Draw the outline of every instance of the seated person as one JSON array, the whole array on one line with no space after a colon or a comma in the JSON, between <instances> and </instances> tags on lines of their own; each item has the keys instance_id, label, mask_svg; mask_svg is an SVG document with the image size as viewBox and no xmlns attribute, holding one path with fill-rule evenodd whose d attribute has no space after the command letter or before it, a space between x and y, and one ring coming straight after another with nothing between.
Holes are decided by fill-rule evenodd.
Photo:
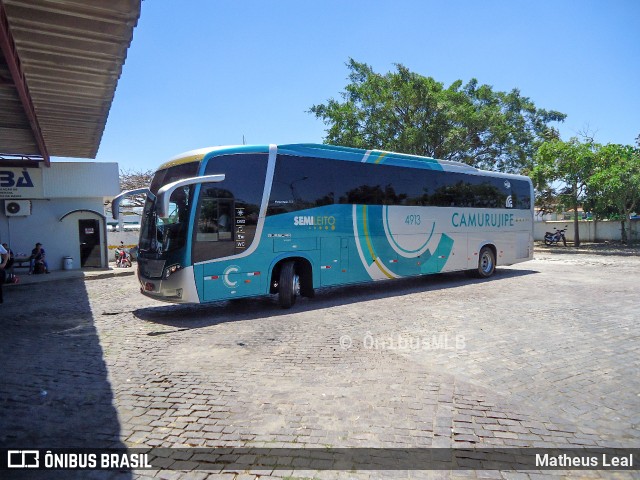
<instances>
[{"instance_id":1,"label":"seated person","mask_svg":"<svg viewBox=\"0 0 640 480\"><path fill-rule=\"evenodd\" d=\"M35 247L32 251L30 259L29 275L33 274L36 264L42 264L44 267L46 273L50 273L49 270L48 265L46 261L46 255L45 251L42 247L42 243L36 243Z\"/></svg>"}]
</instances>

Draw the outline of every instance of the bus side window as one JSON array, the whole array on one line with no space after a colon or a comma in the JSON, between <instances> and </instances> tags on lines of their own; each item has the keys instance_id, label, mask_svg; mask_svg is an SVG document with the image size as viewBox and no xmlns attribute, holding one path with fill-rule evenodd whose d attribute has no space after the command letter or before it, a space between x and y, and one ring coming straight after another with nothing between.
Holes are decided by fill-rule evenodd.
<instances>
[{"instance_id":1,"label":"bus side window","mask_svg":"<svg viewBox=\"0 0 640 480\"><path fill-rule=\"evenodd\" d=\"M218 200L218 217L217 221L218 229L218 234L219 240L233 240L232 230L233 206L231 201L224 199L226 200Z\"/></svg>"},{"instance_id":2,"label":"bus side window","mask_svg":"<svg viewBox=\"0 0 640 480\"><path fill-rule=\"evenodd\" d=\"M200 212L198 222L196 240L200 242L214 242L227 240L233 240L232 219L233 221L233 207L232 200L228 199L221 199L203 196L200 207Z\"/></svg>"}]
</instances>

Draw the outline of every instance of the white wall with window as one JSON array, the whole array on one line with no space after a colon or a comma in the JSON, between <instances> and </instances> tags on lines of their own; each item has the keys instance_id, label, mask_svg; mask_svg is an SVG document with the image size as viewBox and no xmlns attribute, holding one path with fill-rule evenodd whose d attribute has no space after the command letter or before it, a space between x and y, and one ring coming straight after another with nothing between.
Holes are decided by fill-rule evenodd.
<instances>
[{"instance_id":1,"label":"white wall with window","mask_svg":"<svg viewBox=\"0 0 640 480\"><path fill-rule=\"evenodd\" d=\"M50 270L63 269L65 257L71 257L73 268L90 267L103 268L108 265L106 219L104 213L104 200L119 193L118 163L77 162L53 162L49 168L42 165L23 167L19 164L0 164L0 242L8 244L16 256L29 255L37 242L43 245ZM26 270L16 270L16 274L26 273Z\"/></svg>"}]
</instances>

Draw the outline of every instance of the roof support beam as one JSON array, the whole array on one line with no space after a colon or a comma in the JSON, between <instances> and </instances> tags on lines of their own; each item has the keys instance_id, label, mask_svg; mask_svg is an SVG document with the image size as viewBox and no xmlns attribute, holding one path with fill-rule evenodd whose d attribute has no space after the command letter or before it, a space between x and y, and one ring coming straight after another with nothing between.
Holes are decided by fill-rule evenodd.
<instances>
[{"instance_id":1,"label":"roof support beam","mask_svg":"<svg viewBox=\"0 0 640 480\"><path fill-rule=\"evenodd\" d=\"M1 0L0 1L0 49L4 56L23 107L31 128L39 150L44 160L45 166L50 167L50 159L30 94L28 88L17 52L15 43L9 29L9 23L4 6Z\"/></svg>"}]
</instances>

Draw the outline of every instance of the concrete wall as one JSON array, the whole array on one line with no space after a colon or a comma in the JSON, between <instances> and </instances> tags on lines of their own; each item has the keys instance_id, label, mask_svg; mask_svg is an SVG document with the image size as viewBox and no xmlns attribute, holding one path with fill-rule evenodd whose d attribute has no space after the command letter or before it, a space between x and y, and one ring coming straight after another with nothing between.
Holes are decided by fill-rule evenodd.
<instances>
[{"instance_id":1,"label":"concrete wall","mask_svg":"<svg viewBox=\"0 0 640 480\"><path fill-rule=\"evenodd\" d=\"M43 198L89 198L98 196L103 197L112 197L120 193L118 164L114 162L53 162L50 168L42 168L43 184ZM23 198L38 198L33 196Z\"/></svg>"},{"instance_id":2,"label":"concrete wall","mask_svg":"<svg viewBox=\"0 0 640 480\"><path fill-rule=\"evenodd\" d=\"M23 253L29 255L37 242L42 243L47 255L47 261L51 270L59 270L63 268L63 257L68 256L72 257L74 268L80 268L80 245L78 223L78 219L99 219L100 238L103 245L106 240L106 235L104 222L98 214L83 211L74 213L65 217L61 222L60 219L71 211L82 209L95 211L99 213L103 212L103 198L76 198L74 199L31 199L32 207L30 216L7 217L3 208L0 212L0 241L8 244L15 254ZM103 266L107 265L106 253L102 253Z\"/></svg>"},{"instance_id":3,"label":"concrete wall","mask_svg":"<svg viewBox=\"0 0 640 480\"><path fill-rule=\"evenodd\" d=\"M108 231L107 236L108 249L109 261L115 261L115 249L120 246L120 242L122 241L127 249L134 247L138 245L139 237L139 231L130 231L118 232Z\"/></svg>"},{"instance_id":4,"label":"concrete wall","mask_svg":"<svg viewBox=\"0 0 640 480\"><path fill-rule=\"evenodd\" d=\"M41 164L36 168L0 167L1 176L3 180L0 184L0 241L8 243L15 254L30 254L36 242L42 243L47 255L47 261L51 270L63 269L63 258L67 256L72 258L74 268L80 268L80 243L79 220L87 219L98 220L100 245L100 265L107 267L107 241L104 214L104 198L119 194L118 163L80 162L53 162L48 169ZM24 216L7 215L6 209L7 203L13 201L31 202L31 213Z\"/></svg>"},{"instance_id":5,"label":"concrete wall","mask_svg":"<svg viewBox=\"0 0 640 480\"><path fill-rule=\"evenodd\" d=\"M621 241L621 223L618 221L579 221L579 232L581 242ZM567 227L565 234L568 241L574 241L574 229L572 220L567 220L563 221L548 221L534 222L534 239L538 241L542 241L546 231L554 232L554 228L561 229ZM634 241L640 240L640 220L635 219L626 222L625 227L627 231L628 238Z\"/></svg>"}]
</instances>

